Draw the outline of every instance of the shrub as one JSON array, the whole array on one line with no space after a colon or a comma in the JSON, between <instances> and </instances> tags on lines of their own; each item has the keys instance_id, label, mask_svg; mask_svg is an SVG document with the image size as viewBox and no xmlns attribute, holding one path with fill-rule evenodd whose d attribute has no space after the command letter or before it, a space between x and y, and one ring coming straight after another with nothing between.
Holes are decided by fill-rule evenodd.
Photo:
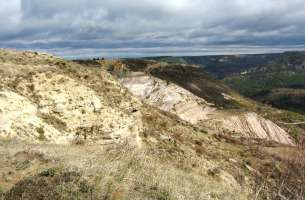
<instances>
[{"instance_id":1,"label":"shrub","mask_svg":"<svg viewBox=\"0 0 305 200\"><path fill-rule=\"evenodd\" d=\"M4 191L0 186L0 200L2 200L4 196Z\"/></svg>"},{"instance_id":2,"label":"shrub","mask_svg":"<svg viewBox=\"0 0 305 200\"><path fill-rule=\"evenodd\" d=\"M287 165L285 169L280 171L278 175L279 175L278 184L279 186L277 194L277 198L286 199L292 199L305 200L305 148L301 146L299 149L300 153L299 153L294 157L290 160L284 160L284 164Z\"/></svg>"},{"instance_id":3,"label":"shrub","mask_svg":"<svg viewBox=\"0 0 305 200\"><path fill-rule=\"evenodd\" d=\"M93 189L85 179L83 179L81 174L75 171L68 171L63 169L57 168L52 168L35 176L29 177L19 182L9 191L5 195L5 199L9 200L22 199L96 199L92 193Z\"/></svg>"},{"instance_id":4,"label":"shrub","mask_svg":"<svg viewBox=\"0 0 305 200\"><path fill-rule=\"evenodd\" d=\"M46 140L45 134L43 133L45 133L43 128L41 127L37 128L38 135L39 133L38 139L42 141Z\"/></svg>"},{"instance_id":5,"label":"shrub","mask_svg":"<svg viewBox=\"0 0 305 200\"><path fill-rule=\"evenodd\" d=\"M275 153L276 155L276 159L274 159L271 166L265 165L265 169L260 171L264 174L259 178L258 187L256 194L257 197L264 197L262 198L281 200L288 199L305 200L305 148L301 144L298 148L292 148L288 150L281 150Z\"/></svg>"},{"instance_id":6,"label":"shrub","mask_svg":"<svg viewBox=\"0 0 305 200\"><path fill-rule=\"evenodd\" d=\"M21 161L16 161L15 164L17 170L24 170L30 167L32 163L31 162L30 160L19 160Z\"/></svg>"}]
</instances>

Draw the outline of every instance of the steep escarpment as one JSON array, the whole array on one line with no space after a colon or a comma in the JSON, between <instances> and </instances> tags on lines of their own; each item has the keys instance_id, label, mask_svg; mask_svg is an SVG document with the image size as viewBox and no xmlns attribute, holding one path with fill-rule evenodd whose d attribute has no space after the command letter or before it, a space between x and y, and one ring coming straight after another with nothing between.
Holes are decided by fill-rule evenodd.
<instances>
[{"instance_id":1,"label":"steep escarpment","mask_svg":"<svg viewBox=\"0 0 305 200\"><path fill-rule=\"evenodd\" d=\"M197 66L175 63L172 64L164 62L144 61L133 59L128 59L121 61L126 65L129 70L137 72L138 71L144 71L149 74L160 79L171 82L189 91L195 95L202 98L209 102L214 103L216 107L221 108L225 108L229 109L234 108L238 108L242 107L239 102L234 99L226 97L236 95L231 89L221 82L214 78L210 75L201 69Z\"/></svg>"},{"instance_id":2,"label":"steep escarpment","mask_svg":"<svg viewBox=\"0 0 305 200\"><path fill-rule=\"evenodd\" d=\"M58 143L67 143L73 141L73 136L67 132L62 132L58 130L53 126L47 123L41 118L37 114L38 110L37 106L28 99L14 92L5 90L0 92L0 106L1 110L0 119L0 129L2 138L18 138L28 140L39 140L39 139L43 140L45 139L51 142Z\"/></svg>"},{"instance_id":3,"label":"steep escarpment","mask_svg":"<svg viewBox=\"0 0 305 200\"><path fill-rule=\"evenodd\" d=\"M203 122L224 133L229 134L234 137L235 136L241 135L245 137L265 139L276 141L280 143L287 144L293 144L293 143L287 132L271 121L263 118L255 113L247 112L242 113L236 112L238 113L230 112L220 112L219 111L210 115L210 119Z\"/></svg>"},{"instance_id":4,"label":"steep escarpment","mask_svg":"<svg viewBox=\"0 0 305 200\"><path fill-rule=\"evenodd\" d=\"M43 141L48 141L58 143L72 143L73 141L84 140L105 143L105 138L114 139L131 133L130 129L135 133L140 132L142 128L141 121L141 116L136 113L131 113L132 110L142 105L140 101L130 95L107 72L100 70L89 70L81 68L81 66L52 57L35 53L17 53L13 51L6 51L1 54L3 61L0 66L1 86L0 100L1 136L5 138L18 138L29 139L36 142ZM12 57L19 57L19 59L9 59ZM127 100L122 101L123 97ZM40 63L41 59L45 61Z\"/></svg>"},{"instance_id":5,"label":"steep escarpment","mask_svg":"<svg viewBox=\"0 0 305 200\"><path fill-rule=\"evenodd\" d=\"M152 106L156 106L162 110L173 113L177 115L182 119L191 123L195 124L199 122L208 118L207 115L215 110L213 104L209 103L202 99L194 95L189 91L174 84L166 82L157 78L152 77L143 73L134 73L129 76L121 79L121 83L127 88L134 94L144 100Z\"/></svg>"},{"instance_id":6,"label":"steep escarpment","mask_svg":"<svg viewBox=\"0 0 305 200\"><path fill-rule=\"evenodd\" d=\"M253 103L243 100L246 107L252 111L258 112L262 115L266 115L275 122L293 123L293 126L283 126L297 141L301 142L304 140L305 126L297 122L305 122L304 109L304 96L305 80L304 69L305 54L301 51L291 52L287 52L275 54L245 55L230 55L208 56L172 57L157 57L148 59L163 62L168 62L172 65L179 63L183 65L194 64L201 67L199 68L205 71L224 81L226 85L237 91L241 94L255 100ZM141 61L128 60L132 67ZM198 96L202 95L200 91L193 90ZM258 105L258 101L271 106ZM142 62L142 67L147 65L148 61ZM204 82L202 82L199 87L204 89ZM198 75L193 73L192 78ZM164 77L170 80L171 77Z\"/></svg>"},{"instance_id":7,"label":"steep escarpment","mask_svg":"<svg viewBox=\"0 0 305 200\"><path fill-rule=\"evenodd\" d=\"M215 130L223 132L234 133L235 136L266 139L271 140L285 144L293 144L292 140L286 131L271 121L266 119L251 111L241 111L242 105L239 101L239 97L235 93L225 86L212 78L204 78L209 76L201 72L196 67L153 63L147 65L143 68L135 66L135 61L132 61L130 69L136 71L143 71L147 73L139 72L125 73L125 76L120 77L122 84L134 94L142 99L146 102L161 109L175 114L182 119L194 124L202 124ZM234 110L227 108L230 104L236 108ZM226 107L220 106L227 103ZM237 107L241 110L237 112Z\"/></svg>"}]
</instances>

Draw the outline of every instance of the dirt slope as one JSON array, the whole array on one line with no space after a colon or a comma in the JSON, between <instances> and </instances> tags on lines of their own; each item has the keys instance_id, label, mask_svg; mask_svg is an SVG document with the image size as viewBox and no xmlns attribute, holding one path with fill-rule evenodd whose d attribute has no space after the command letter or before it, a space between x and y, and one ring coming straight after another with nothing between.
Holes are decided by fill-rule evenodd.
<instances>
[{"instance_id":1,"label":"dirt slope","mask_svg":"<svg viewBox=\"0 0 305 200\"><path fill-rule=\"evenodd\" d=\"M200 121L207 119L207 115L217 109L213 107L213 105L198 97L194 95L190 92L174 84L163 81L157 78L152 77L144 74L145 73L134 73L129 76L121 79L121 83L127 88L134 94L144 100L151 105L156 106L162 110L173 113L177 115L182 119L194 124L198 123Z\"/></svg>"},{"instance_id":2,"label":"dirt slope","mask_svg":"<svg viewBox=\"0 0 305 200\"><path fill-rule=\"evenodd\" d=\"M139 97L149 104L157 107L162 110L175 114L182 119L194 124L203 124L209 128L239 137L248 137L265 139L274 141L285 144L293 145L293 141L286 131L271 121L264 118L253 112L247 111L238 111L221 107L219 102L223 103L228 102L233 105L235 104L242 109L242 105L238 105L238 100L235 94L229 90L224 91L225 86L210 78L205 78L206 75L198 77L188 77L191 70L196 72L197 68L190 66L181 66L161 65L153 64L141 69L139 66L136 70L145 72L127 72L124 76L120 76L121 83L135 95ZM200 79L200 83L210 85L206 87L206 92L201 92L202 96L208 96L208 100L199 97L190 92L194 90L201 90L201 85L195 84L195 79ZM181 77L181 81L186 87L184 88L175 82L174 77ZM135 69L132 65L131 70ZM184 81L183 76L187 77ZM187 82L190 78L192 81ZM128 68L128 62L126 66ZM197 74L193 76L199 76Z\"/></svg>"},{"instance_id":3,"label":"dirt slope","mask_svg":"<svg viewBox=\"0 0 305 200\"><path fill-rule=\"evenodd\" d=\"M97 143L104 143L106 138L112 139L131 134L131 130L136 136L142 129L140 114L130 112L143 104L140 101L130 95L121 87L119 83L106 72L101 70L87 70L78 65L61 60L50 56L31 53L17 53L13 51L5 51L0 54L3 61L0 66L1 75L0 107L1 111L0 116L1 122L0 126L1 136L5 138L20 138L29 139L34 142L39 142L39 140L44 140L59 144L64 143L71 143L74 141L85 139ZM15 61L11 57L20 58ZM39 61L44 58L44 63Z\"/></svg>"}]
</instances>

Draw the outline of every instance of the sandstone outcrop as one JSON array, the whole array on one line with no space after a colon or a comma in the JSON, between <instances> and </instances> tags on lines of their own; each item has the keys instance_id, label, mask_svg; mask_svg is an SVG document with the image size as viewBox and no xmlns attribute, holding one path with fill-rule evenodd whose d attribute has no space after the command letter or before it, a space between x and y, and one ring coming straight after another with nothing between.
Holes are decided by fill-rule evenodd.
<instances>
[{"instance_id":1,"label":"sandstone outcrop","mask_svg":"<svg viewBox=\"0 0 305 200\"><path fill-rule=\"evenodd\" d=\"M141 72L134 72L121 79L121 83L135 95L139 97L147 103L165 111L175 114L182 119L193 124L201 123L219 132L227 131L236 133L235 136L255 138L259 138L268 140L272 140L280 143L292 145L293 143L288 134L280 127L271 121L263 118L255 113L244 112L237 114L233 111L229 111L217 110L213 104L193 94L187 90L177 85L146 74ZM221 94L228 98L232 99L232 97L223 93Z\"/></svg>"},{"instance_id":2,"label":"sandstone outcrop","mask_svg":"<svg viewBox=\"0 0 305 200\"><path fill-rule=\"evenodd\" d=\"M122 138L132 136L137 138L142 129L141 117L141 113L132 113L129 111L135 107L141 107L141 102L127 93L113 77L105 71L100 69L95 71L84 69L75 63L63 61L55 57L28 52L18 53L14 51L5 51L0 56L3 60L0 64L0 74L1 78L0 89L0 136L6 138L13 138L26 139L37 142L49 142L61 144L68 144L74 141L83 140L96 143L105 143L117 141ZM95 74L90 77L92 82L87 80L90 73ZM7 59L15 56L20 59Z\"/></svg>"}]
</instances>

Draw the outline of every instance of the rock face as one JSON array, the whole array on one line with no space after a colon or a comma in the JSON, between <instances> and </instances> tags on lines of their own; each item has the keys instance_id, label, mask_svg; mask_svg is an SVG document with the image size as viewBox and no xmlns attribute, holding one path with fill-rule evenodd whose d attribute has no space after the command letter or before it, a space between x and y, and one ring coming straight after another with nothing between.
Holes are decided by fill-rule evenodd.
<instances>
[{"instance_id":1,"label":"rock face","mask_svg":"<svg viewBox=\"0 0 305 200\"><path fill-rule=\"evenodd\" d=\"M216 109L212 107L213 105L198 97L194 95L190 92L174 84L165 82L163 80L146 75L143 73L134 73L130 76L121 79L121 83L131 91L135 95L139 97L149 104L157 107L162 110L173 113L177 115L182 119L191 123L195 124L203 120L208 119L207 115Z\"/></svg>"},{"instance_id":2,"label":"rock face","mask_svg":"<svg viewBox=\"0 0 305 200\"><path fill-rule=\"evenodd\" d=\"M44 141L48 141L54 143L66 144L76 140L85 140L97 143L113 142L115 140L132 135L136 136L142 130L141 113L136 113L130 114L129 110L135 107L141 107L141 102L128 94L112 76L103 70L95 71L84 69L74 63L66 62L54 57L43 55L43 62L50 62L40 65L41 55L32 53L19 53L6 51L4 55L0 55L4 61L0 65L1 86L0 91L0 136L7 138L13 138L26 139L37 142ZM19 56L20 60L8 59L14 55ZM91 80L85 80L91 72L92 73ZM24 58L28 54L32 59Z\"/></svg>"},{"instance_id":3,"label":"rock face","mask_svg":"<svg viewBox=\"0 0 305 200\"><path fill-rule=\"evenodd\" d=\"M9 91L0 91L0 136L4 138L16 138L30 140L34 141L38 139L43 140L47 140L53 143L63 144L72 141L73 137L72 135L66 132L62 132L58 131L55 127L44 122L38 115L38 111L37 106L27 99L28 98L23 97L16 93Z\"/></svg>"},{"instance_id":4,"label":"rock face","mask_svg":"<svg viewBox=\"0 0 305 200\"><path fill-rule=\"evenodd\" d=\"M260 138L274 141L285 144L293 144L293 143L288 134L284 130L274 123L261 117L255 113L249 113L245 112L237 115L233 112L217 110L211 103L209 103L203 99L196 96L187 90L179 86L140 72L134 72L121 79L121 83L135 95L139 97L149 104L157 107L162 110L175 114L182 119L193 124L202 123L215 130L233 132L243 137ZM228 96L225 98L234 98Z\"/></svg>"},{"instance_id":5,"label":"rock face","mask_svg":"<svg viewBox=\"0 0 305 200\"><path fill-rule=\"evenodd\" d=\"M227 131L234 134L241 134L242 136L256 138L271 140L284 144L293 145L293 142L285 131L277 125L271 121L263 118L255 113L241 113L237 114L231 113L218 112L210 116L211 118L205 122L207 124L217 130L226 132Z\"/></svg>"}]
</instances>

